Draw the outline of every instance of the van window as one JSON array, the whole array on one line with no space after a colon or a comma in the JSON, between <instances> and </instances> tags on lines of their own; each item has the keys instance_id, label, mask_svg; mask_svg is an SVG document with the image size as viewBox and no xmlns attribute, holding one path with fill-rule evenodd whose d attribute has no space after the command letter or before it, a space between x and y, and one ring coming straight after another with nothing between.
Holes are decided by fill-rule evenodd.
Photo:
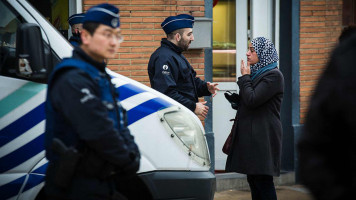
<instances>
[{"instance_id":1,"label":"van window","mask_svg":"<svg viewBox=\"0 0 356 200\"><path fill-rule=\"evenodd\" d=\"M0 20L0 75L5 76L14 77L22 79L28 79L23 77L19 77L16 73L17 64L16 53L16 32L18 27L23 24L28 22L15 10L9 5L6 1L0 0L0 11L1 15ZM48 37L45 36L43 41L44 47L45 59L47 71L48 75L54 66L60 62L60 58L58 56L51 48L49 44ZM46 82L45 78L44 80L32 80L34 81L44 83Z\"/></svg>"},{"instance_id":2,"label":"van window","mask_svg":"<svg viewBox=\"0 0 356 200\"><path fill-rule=\"evenodd\" d=\"M0 2L0 11L1 15L0 22L0 75L9 76L16 76L15 65L16 67L16 34L17 28L20 24L24 23L24 19L9 6L1 0Z\"/></svg>"}]
</instances>

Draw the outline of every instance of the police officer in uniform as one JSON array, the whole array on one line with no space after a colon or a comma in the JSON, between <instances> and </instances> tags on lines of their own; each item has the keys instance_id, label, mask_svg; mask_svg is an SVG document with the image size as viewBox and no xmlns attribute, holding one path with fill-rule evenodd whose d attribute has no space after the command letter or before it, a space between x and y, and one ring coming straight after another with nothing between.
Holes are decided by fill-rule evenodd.
<instances>
[{"instance_id":1,"label":"police officer in uniform","mask_svg":"<svg viewBox=\"0 0 356 200\"><path fill-rule=\"evenodd\" d=\"M122 193L117 192L117 181L125 179L127 180L134 176L139 168L140 154L133 137L127 127L125 111L118 101L118 92L112 84L110 76L105 71L106 66L105 59L114 58L118 48L123 39L121 34L118 8L109 4L100 4L89 9L83 20L83 29L81 34L82 44L74 48L72 57L65 59L55 67L49 80L46 107L46 127L45 140L46 156L49 162L46 174L45 191L48 199L69 199L73 200L82 199L126 199Z\"/></svg>"},{"instance_id":2,"label":"police officer in uniform","mask_svg":"<svg viewBox=\"0 0 356 200\"><path fill-rule=\"evenodd\" d=\"M217 84L203 81L197 77L195 71L181 52L188 50L190 44L194 39L193 31L194 17L186 14L183 14L175 16L171 16L167 18L162 22L161 26L167 35L167 38L163 38L161 42L161 46L151 55L148 66L148 71L151 87L163 93L179 102L198 115L205 118L208 112L208 107L204 105L207 102L199 102L197 97L215 95L218 89Z\"/></svg>"},{"instance_id":3,"label":"police officer in uniform","mask_svg":"<svg viewBox=\"0 0 356 200\"><path fill-rule=\"evenodd\" d=\"M69 39L69 42L74 46L79 46L81 42L80 34L82 30L82 25L84 17L85 16L84 13L79 13L81 14L75 14L69 17L68 22L71 27L72 35Z\"/></svg>"}]
</instances>

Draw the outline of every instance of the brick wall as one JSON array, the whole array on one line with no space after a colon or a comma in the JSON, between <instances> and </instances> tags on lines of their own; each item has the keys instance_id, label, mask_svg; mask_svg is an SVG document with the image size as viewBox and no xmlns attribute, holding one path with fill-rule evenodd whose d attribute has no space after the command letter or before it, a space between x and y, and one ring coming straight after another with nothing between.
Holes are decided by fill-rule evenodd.
<instances>
[{"instance_id":1,"label":"brick wall","mask_svg":"<svg viewBox=\"0 0 356 200\"><path fill-rule=\"evenodd\" d=\"M143 83L149 86L149 80L147 72L147 66L150 55L160 46L161 38L165 37L164 31L161 29L160 25L166 17L179 14L190 14L196 17L204 17L204 0L181 0L177 1L173 0L128 0L124 1L112 0L83 0L83 7L84 11L88 10L91 6L105 2L113 4L119 7L120 13L121 28L124 36L124 41L117 53L116 58L109 61L109 68L121 74ZM202 48L198 50L189 50L184 54L202 79L204 79L204 52Z\"/></svg>"},{"instance_id":2,"label":"brick wall","mask_svg":"<svg viewBox=\"0 0 356 200\"><path fill-rule=\"evenodd\" d=\"M309 100L317 83L318 79L326 65L330 54L338 40L338 37L342 29L342 0L301 0L300 3L300 78L300 120L303 124L309 103Z\"/></svg>"}]
</instances>

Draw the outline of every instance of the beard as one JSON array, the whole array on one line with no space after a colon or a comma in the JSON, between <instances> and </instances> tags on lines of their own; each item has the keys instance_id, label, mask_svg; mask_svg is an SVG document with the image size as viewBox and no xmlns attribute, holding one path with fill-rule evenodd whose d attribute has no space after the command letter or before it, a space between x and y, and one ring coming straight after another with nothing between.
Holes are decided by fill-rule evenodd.
<instances>
[{"instance_id":1,"label":"beard","mask_svg":"<svg viewBox=\"0 0 356 200\"><path fill-rule=\"evenodd\" d=\"M72 35L76 37L79 37L80 39L80 33L79 32L75 32L73 33L72 31Z\"/></svg>"},{"instance_id":2,"label":"beard","mask_svg":"<svg viewBox=\"0 0 356 200\"><path fill-rule=\"evenodd\" d=\"M191 40L185 40L182 38L178 43L178 48L179 46L182 50L183 48L183 51L187 51L191 42Z\"/></svg>"}]
</instances>

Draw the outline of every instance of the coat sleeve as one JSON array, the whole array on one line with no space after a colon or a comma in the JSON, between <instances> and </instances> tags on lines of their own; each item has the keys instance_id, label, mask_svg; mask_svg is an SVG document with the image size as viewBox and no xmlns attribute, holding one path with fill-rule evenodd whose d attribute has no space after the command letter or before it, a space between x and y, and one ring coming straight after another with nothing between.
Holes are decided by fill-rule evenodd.
<instances>
[{"instance_id":1,"label":"coat sleeve","mask_svg":"<svg viewBox=\"0 0 356 200\"><path fill-rule=\"evenodd\" d=\"M106 108L99 97L99 88L87 74L77 69L71 69L73 70L68 70L58 76L55 81L49 95L53 103L53 107L62 114L68 123L70 123L78 134L80 139L86 143L88 147L92 149L100 155L105 160L120 168L130 165L137 158L133 158L132 153L126 143L124 138L121 134L114 126L113 122L108 117Z\"/></svg>"},{"instance_id":2,"label":"coat sleeve","mask_svg":"<svg viewBox=\"0 0 356 200\"><path fill-rule=\"evenodd\" d=\"M210 96L211 95L210 91L209 91L207 86L207 82L206 82L202 80L198 77L196 76L196 72L192 67L192 75L194 79L195 84L197 91L198 97L206 96Z\"/></svg>"},{"instance_id":3,"label":"coat sleeve","mask_svg":"<svg viewBox=\"0 0 356 200\"><path fill-rule=\"evenodd\" d=\"M255 108L261 105L269 100L274 96L279 93L283 93L283 81L284 83L283 76L279 73L269 73L265 75L264 75L256 86L253 86L252 79L251 81L250 75L244 75L238 78L238 83L240 91L240 96L241 100L245 103L247 107L251 108Z\"/></svg>"},{"instance_id":4,"label":"coat sleeve","mask_svg":"<svg viewBox=\"0 0 356 200\"><path fill-rule=\"evenodd\" d=\"M151 65L151 69L148 70L153 70L154 72L151 79L152 88L168 96L177 101L188 108L192 111L194 112L196 107L196 102L193 101L185 97L178 92L177 87L177 82L179 74L179 68L178 64L164 56L158 56L153 62Z\"/></svg>"}]
</instances>

